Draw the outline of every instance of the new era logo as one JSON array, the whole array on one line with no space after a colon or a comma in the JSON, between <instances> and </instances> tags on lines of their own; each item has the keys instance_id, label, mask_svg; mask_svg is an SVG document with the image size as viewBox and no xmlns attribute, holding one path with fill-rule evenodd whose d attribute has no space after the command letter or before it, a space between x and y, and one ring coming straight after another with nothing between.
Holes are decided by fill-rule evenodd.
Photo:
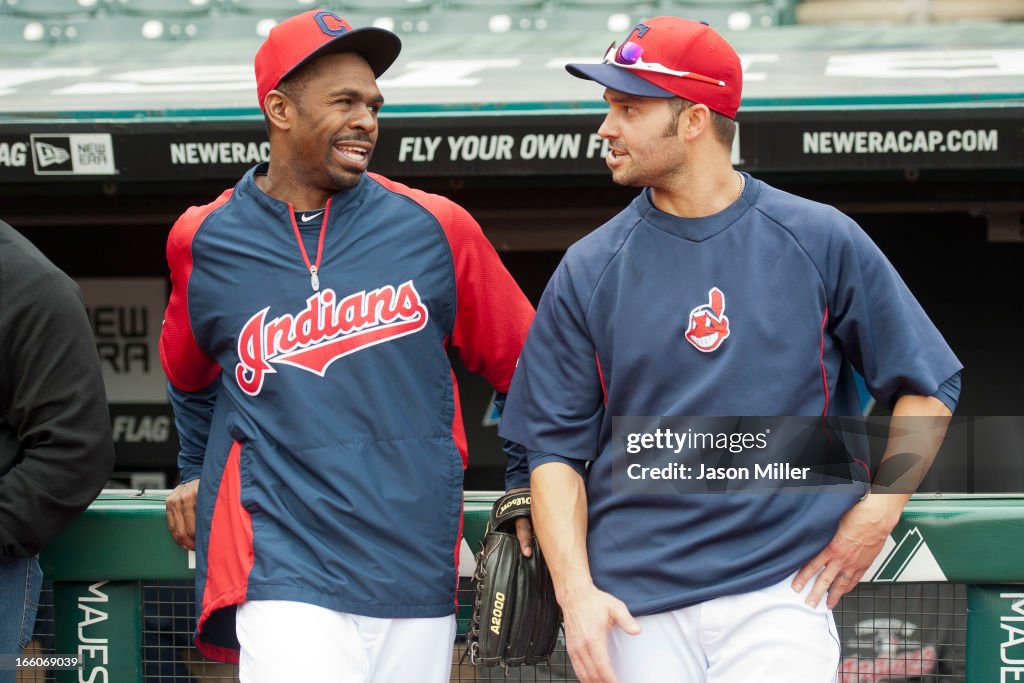
<instances>
[{"instance_id":1,"label":"new era logo","mask_svg":"<svg viewBox=\"0 0 1024 683\"><path fill-rule=\"evenodd\" d=\"M45 168L59 164L63 164L71 159L70 153L65 149L46 143L37 141L34 145L37 163L40 167Z\"/></svg>"},{"instance_id":2,"label":"new era logo","mask_svg":"<svg viewBox=\"0 0 1024 683\"><path fill-rule=\"evenodd\" d=\"M67 135L31 134L34 170L37 175L116 175L112 138L110 134L75 134Z\"/></svg>"}]
</instances>

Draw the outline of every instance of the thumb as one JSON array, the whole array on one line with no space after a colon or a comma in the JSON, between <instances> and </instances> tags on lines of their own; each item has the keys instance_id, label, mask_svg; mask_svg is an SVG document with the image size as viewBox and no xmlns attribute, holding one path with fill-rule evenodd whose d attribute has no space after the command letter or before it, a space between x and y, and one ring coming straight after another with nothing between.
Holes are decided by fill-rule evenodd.
<instances>
[{"instance_id":1,"label":"thumb","mask_svg":"<svg viewBox=\"0 0 1024 683\"><path fill-rule=\"evenodd\" d=\"M624 603L620 601L613 608L612 613L613 623L617 624L621 628L627 633L631 635L636 635L640 633L641 629L638 623L628 610Z\"/></svg>"}]
</instances>

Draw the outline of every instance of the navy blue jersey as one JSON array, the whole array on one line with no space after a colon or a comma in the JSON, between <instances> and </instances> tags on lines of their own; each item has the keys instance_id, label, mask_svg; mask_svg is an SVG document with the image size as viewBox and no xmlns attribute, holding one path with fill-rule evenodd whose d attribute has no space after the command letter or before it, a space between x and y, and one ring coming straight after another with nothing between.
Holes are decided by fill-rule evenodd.
<instances>
[{"instance_id":1,"label":"navy blue jersey","mask_svg":"<svg viewBox=\"0 0 1024 683\"><path fill-rule=\"evenodd\" d=\"M595 585L623 599L634 615L659 613L725 595L759 589L784 579L828 544L842 516L866 490L856 481L826 494L777 493L648 495L613 489L610 450L613 416L843 416L860 414L851 366L862 372L874 397L889 406L902 394L931 395L962 367L891 265L857 225L835 209L795 197L748 177L743 195L725 210L709 217L684 219L657 210L645 189L622 213L570 248L545 290L510 391L499 433L531 450L530 469L550 460L563 460L585 474L589 501L588 550Z\"/></svg>"},{"instance_id":2,"label":"navy blue jersey","mask_svg":"<svg viewBox=\"0 0 1024 683\"><path fill-rule=\"evenodd\" d=\"M212 204L188 210L172 230L167 248L173 287L161 339L161 353L182 437L182 481L201 477L197 507L197 600L200 609L197 642L206 655L237 662L233 606L250 599L294 600L374 617L437 617L454 612L466 447L448 348L457 348L465 367L482 375L500 392L506 391L532 315L531 307L470 215L453 203L370 174L357 187L334 194L323 212L306 212L314 227L301 229L290 206L265 194L254 182L255 169ZM315 283L298 244L304 240L310 262L315 260L323 221L322 253ZM526 483L524 470L508 484Z\"/></svg>"}]
</instances>

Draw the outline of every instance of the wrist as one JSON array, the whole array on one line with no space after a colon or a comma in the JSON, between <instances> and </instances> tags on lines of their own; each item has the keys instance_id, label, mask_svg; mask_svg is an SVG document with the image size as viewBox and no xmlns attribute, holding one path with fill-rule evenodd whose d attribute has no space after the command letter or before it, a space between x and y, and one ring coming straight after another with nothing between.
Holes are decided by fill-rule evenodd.
<instances>
[{"instance_id":1,"label":"wrist","mask_svg":"<svg viewBox=\"0 0 1024 683\"><path fill-rule=\"evenodd\" d=\"M898 522L905 506L910 496L906 494L891 494L869 493L860 501L860 506L871 515L872 522L891 530Z\"/></svg>"},{"instance_id":2,"label":"wrist","mask_svg":"<svg viewBox=\"0 0 1024 683\"><path fill-rule=\"evenodd\" d=\"M596 589L589 575L589 573L584 576L575 576L569 580L554 583L557 602L564 608L581 599L587 599L586 596Z\"/></svg>"}]
</instances>

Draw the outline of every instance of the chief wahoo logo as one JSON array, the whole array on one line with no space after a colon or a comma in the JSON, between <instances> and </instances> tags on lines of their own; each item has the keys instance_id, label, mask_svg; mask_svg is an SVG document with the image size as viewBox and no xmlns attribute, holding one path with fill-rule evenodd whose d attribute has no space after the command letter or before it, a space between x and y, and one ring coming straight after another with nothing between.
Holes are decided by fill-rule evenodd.
<instances>
[{"instance_id":1,"label":"chief wahoo logo","mask_svg":"<svg viewBox=\"0 0 1024 683\"><path fill-rule=\"evenodd\" d=\"M692 310L689 315L689 324L684 336L697 350L706 353L716 350L729 335L730 331L728 318L724 315L725 303L723 291L714 286L709 292L709 303L700 305Z\"/></svg>"}]
</instances>

